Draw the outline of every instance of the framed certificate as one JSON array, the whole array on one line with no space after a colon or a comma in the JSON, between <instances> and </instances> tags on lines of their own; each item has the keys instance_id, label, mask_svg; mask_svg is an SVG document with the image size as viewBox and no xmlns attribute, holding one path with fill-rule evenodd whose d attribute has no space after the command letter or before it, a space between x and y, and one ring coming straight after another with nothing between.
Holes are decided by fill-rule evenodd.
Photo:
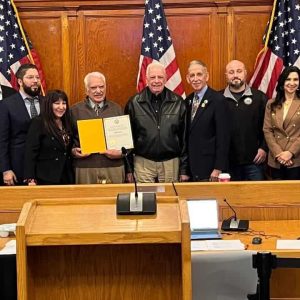
<instances>
[{"instance_id":1,"label":"framed certificate","mask_svg":"<svg viewBox=\"0 0 300 300\"><path fill-rule=\"evenodd\" d=\"M128 115L121 116L113 117L101 119L79 120L77 121L79 137L80 141L81 153L86 154L104 152L108 149L112 149L121 150L122 147L129 149L133 148L133 141L130 120Z\"/></svg>"}]
</instances>

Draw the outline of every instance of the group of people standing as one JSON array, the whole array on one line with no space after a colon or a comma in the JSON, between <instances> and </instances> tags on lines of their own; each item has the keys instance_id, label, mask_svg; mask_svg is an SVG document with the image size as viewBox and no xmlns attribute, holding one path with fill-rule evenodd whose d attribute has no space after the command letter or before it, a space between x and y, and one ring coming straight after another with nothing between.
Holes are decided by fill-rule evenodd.
<instances>
[{"instance_id":1,"label":"group of people standing","mask_svg":"<svg viewBox=\"0 0 300 300\"><path fill-rule=\"evenodd\" d=\"M40 95L41 83L36 66L31 64L22 65L16 74L20 92L2 86L0 106L0 170L3 176L3 185L27 184L32 185L40 184L103 183L120 183L133 181L132 169L138 182L217 181L220 173L225 172L230 173L232 180L264 180L264 166L267 159L272 179L300 179L300 93L299 86L300 70L294 66L285 68L278 81L276 98L268 101L265 94L248 86L246 82L247 72L244 64L236 60L229 62L226 68L227 87L222 91L217 91L208 86L209 75L207 67L202 61L190 61L186 78L194 91L184 100L166 87L167 75L164 66L157 62L149 64L146 71L147 87L141 92L130 98L123 113L130 115L134 146L129 156L132 167L127 169L120 149L107 150L102 153L82 154L80 146L77 121L81 120L121 116L123 111L120 105L106 98L106 78L101 72L88 73L84 79L86 99L69 108L67 95L61 90L49 91L44 98Z\"/></svg>"}]
</instances>

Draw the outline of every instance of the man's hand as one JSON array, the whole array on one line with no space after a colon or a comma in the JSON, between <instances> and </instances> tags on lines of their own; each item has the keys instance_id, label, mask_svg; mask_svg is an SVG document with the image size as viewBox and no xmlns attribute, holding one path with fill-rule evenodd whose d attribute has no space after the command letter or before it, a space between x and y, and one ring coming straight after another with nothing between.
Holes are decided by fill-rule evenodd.
<instances>
[{"instance_id":1,"label":"man's hand","mask_svg":"<svg viewBox=\"0 0 300 300\"><path fill-rule=\"evenodd\" d=\"M187 182L188 181L190 177L187 175L180 175L179 181L182 182Z\"/></svg>"},{"instance_id":2,"label":"man's hand","mask_svg":"<svg viewBox=\"0 0 300 300\"><path fill-rule=\"evenodd\" d=\"M221 170L215 169L214 169L211 174L210 177L210 181L215 182L217 182L218 181L218 177L221 172Z\"/></svg>"},{"instance_id":3,"label":"man's hand","mask_svg":"<svg viewBox=\"0 0 300 300\"><path fill-rule=\"evenodd\" d=\"M122 156L122 151L120 150L110 149L112 150L107 150L104 152L99 154L103 154L110 159L120 159Z\"/></svg>"},{"instance_id":4,"label":"man's hand","mask_svg":"<svg viewBox=\"0 0 300 300\"><path fill-rule=\"evenodd\" d=\"M261 163L265 162L267 154L266 151L262 150L264 149L259 148L257 153L253 161L254 163L258 165L259 164L263 164Z\"/></svg>"},{"instance_id":5,"label":"man's hand","mask_svg":"<svg viewBox=\"0 0 300 300\"><path fill-rule=\"evenodd\" d=\"M7 185L11 186L15 185L16 182L17 184L17 179L15 174L12 170L8 170L8 171L3 172L3 180L5 185Z\"/></svg>"},{"instance_id":6,"label":"man's hand","mask_svg":"<svg viewBox=\"0 0 300 300\"><path fill-rule=\"evenodd\" d=\"M83 158L88 156L91 154L82 154L81 152L81 148L77 147L71 149L73 150L71 151L73 156L77 158Z\"/></svg>"}]
</instances>

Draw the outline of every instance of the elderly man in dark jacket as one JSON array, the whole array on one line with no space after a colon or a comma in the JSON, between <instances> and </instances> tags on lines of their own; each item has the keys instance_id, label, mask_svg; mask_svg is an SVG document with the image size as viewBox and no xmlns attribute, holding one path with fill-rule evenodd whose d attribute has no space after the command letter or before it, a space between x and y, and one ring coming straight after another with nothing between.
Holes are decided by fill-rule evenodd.
<instances>
[{"instance_id":1,"label":"elderly man in dark jacket","mask_svg":"<svg viewBox=\"0 0 300 300\"><path fill-rule=\"evenodd\" d=\"M130 115L134 144L134 169L138 182L161 182L184 181L188 180L188 164L186 144L186 107L183 99L165 87L166 79L167 78L164 66L156 62L148 65L146 73L147 81L147 87L140 93L132 97L128 102L125 109L125 113Z\"/></svg>"}]
</instances>

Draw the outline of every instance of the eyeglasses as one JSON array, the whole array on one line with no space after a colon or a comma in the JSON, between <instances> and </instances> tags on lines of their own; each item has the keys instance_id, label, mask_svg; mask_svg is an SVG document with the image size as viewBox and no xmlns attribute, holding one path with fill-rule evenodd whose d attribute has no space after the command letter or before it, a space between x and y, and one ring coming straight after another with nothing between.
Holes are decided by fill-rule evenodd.
<instances>
[{"instance_id":1,"label":"eyeglasses","mask_svg":"<svg viewBox=\"0 0 300 300\"><path fill-rule=\"evenodd\" d=\"M25 79L31 80L36 79L38 81L40 81L41 80L39 76L36 76L31 75L27 76L24 76Z\"/></svg>"}]
</instances>

